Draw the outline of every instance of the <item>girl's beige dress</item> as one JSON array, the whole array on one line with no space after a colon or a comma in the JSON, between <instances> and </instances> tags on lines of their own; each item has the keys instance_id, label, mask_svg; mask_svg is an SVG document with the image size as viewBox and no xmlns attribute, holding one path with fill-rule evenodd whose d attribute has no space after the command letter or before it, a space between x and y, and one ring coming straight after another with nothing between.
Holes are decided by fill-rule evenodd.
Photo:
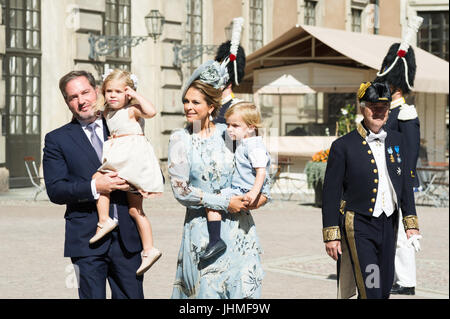
<instances>
[{"instance_id":1,"label":"girl's beige dress","mask_svg":"<svg viewBox=\"0 0 450 319\"><path fill-rule=\"evenodd\" d=\"M119 177L124 179L138 190L151 193L162 193L164 188L162 175L158 160L155 155L152 145L144 135L144 119L140 118L138 122L134 121L129 118L128 112L129 106L127 106L115 111L109 111L106 116L106 120L110 133L111 138L104 142L103 147L103 151L102 164L98 170L104 172L113 171L118 172Z\"/></svg>"}]
</instances>

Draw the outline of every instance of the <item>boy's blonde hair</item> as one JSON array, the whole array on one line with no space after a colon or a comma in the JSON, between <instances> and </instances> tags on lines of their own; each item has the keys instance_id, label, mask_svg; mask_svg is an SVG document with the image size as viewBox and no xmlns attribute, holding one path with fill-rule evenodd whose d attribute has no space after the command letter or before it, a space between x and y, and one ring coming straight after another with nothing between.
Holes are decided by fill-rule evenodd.
<instances>
[{"instance_id":1,"label":"boy's blonde hair","mask_svg":"<svg viewBox=\"0 0 450 319\"><path fill-rule=\"evenodd\" d=\"M262 128L262 124L261 117L260 113L258 109L253 103L249 102L240 102L231 106L226 112L224 116L226 120L233 114L238 113L239 115L247 126L251 126L255 127L256 134L258 135L258 128Z\"/></svg>"},{"instance_id":2,"label":"boy's blonde hair","mask_svg":"<svg viewBox=\"0 0 450 319\"><path fill-rule=\"evenodd\" d=\"M134 82L131 78L131 73L125 70L118 69L114 69L112 72L107 75L103 81L101 88L101 92L98 95L96 106L97 110L102 111L106 109L107 107L105 99L105 92L107 83L114 80L118 80L123 81L125 85L131 87L134 91L136 88ZM134 99L129 102L130 105L135 104L139 104Z\"/></svg>"}]
</instances>

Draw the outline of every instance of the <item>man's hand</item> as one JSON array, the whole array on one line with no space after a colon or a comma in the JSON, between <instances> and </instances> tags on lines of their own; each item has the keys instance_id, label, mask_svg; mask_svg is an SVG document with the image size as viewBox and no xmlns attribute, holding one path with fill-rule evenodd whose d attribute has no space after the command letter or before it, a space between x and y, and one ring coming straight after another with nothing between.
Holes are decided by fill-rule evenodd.
<instances>
[{"instance_id":1,"label":"man's hand","mask_svg":"<svg viewBox=\"0 0 450 319\"><path fill-rule=\"evenodd\" d=\"M420 235L420 234L419 230L415 229L409 229L407 230L406 231L406 235L408 240L411 236L416 235Z\"/></svg>"},{"instance_id":2,"label":"man's hand","mask_svg":"<svg viewBox=\"0 0 450 319\"><path fill-rule=\"evenodd\" d=\"M118 172L110 172L105 174L96 174L94 175L97 192L101 194L108 194L115 190L128 191L130 188L129 184L124 180L118 177Z\"/></svg>"},{"instance_id":3,"label":"man's hand","mask_svg":"<svg viewBox=\"0 0 450 319\"><path fill-rule=\"evenodd\" d=\"M327 254L332 258L337 261L338 259L338 254L340 255L342 254L341 245L341 241L339 240L334 240L325 243L325 246Z\"/></svg>"},{"instance_id":4,"label":"man's hand","mask_svg":"<svg viewBox=\"0 0 450 319\"><path fill-rule=\"evenodd\" d=\"M237 213L241 211L241 210L245 210L247 209L247 205L245 201L243 200L243 196L235 196L231 197L228 208L228 211L231 213Z\"/></svg>"}]
</instances>

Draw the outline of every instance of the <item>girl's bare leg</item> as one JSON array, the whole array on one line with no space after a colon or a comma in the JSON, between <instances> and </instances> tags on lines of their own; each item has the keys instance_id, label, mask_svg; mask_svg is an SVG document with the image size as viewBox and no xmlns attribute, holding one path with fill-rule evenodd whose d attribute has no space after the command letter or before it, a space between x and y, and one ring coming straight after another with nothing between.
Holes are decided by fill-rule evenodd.
<instances>
[{"instance_id":1,"label":"girl's bare leg","mask_svg":"<svg viewBox=\"0 0 450 319\"><path fill-rule=\"evenodd\" d=\"M98 216L99 224L102 226L98 226L96 231L96 235L90 239L89 243L93 243L99 240L113 229L118 225L114 223L109 216L110 196L109 194L100 194L100 196L97 200L96 204ZM103 173L98 172L93 175L93 179L94 179Z\"/></svg>"},{"instance_id":2,"label":"girl's bare leg","mask_svg":"<svg viewBox=\"0 0 450 319\"><path fill-rule=\"evenodd\" d=\"M110 195L111 194L100 194L100 196L97 201L96 203L98 215L99 223L103 224L108 220L109 216ZM93 179L103 174L100 172L98 172L93 175ZM100 228L97 228L97 232L98 232Z\"/></svg>"},{"instance_id":3,"label":"girl's bare leg","mask_svg":"<svg viewBox=\"0 0 450 319\"><path fill-rule=\"evenodd\" d=\"M129 206L129 212L132 218L135 220L142 243L144 252L147 252L153 248L153 238L151 225L143 210L143 198L139 195L128 192L127 194Z\"/></svg>"},{"instance_id":4,"label":"girl's bare leg","mask_svg":"<svg viewBox=\"0 0 450 319\"><path fill-rule=\"evenodd\" d=\"M139 276L144 274L162 255L160 251L153 246L153 238L151 226L150 221L146 217L143 211L143 198L139 195L128 192L127 194L129 205L129 212L132 218L135 220L142 243L143 248L142 255L142 263L135 273Z\"/></svg>"}]
</instances>

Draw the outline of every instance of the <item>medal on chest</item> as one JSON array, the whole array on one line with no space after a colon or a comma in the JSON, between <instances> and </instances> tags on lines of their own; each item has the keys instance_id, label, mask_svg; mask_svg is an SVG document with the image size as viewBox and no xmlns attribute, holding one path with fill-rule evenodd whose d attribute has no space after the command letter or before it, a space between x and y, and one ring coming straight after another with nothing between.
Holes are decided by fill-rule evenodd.
<instances>
[{"instance_id":1,"label":"medal on chest","mask_svg":"<svg viewBox=\"0 0 450 319\"><path fill-rule=\"evenodd\" d=\"M397 158L397 162L400 163L401 163L402 160L401 159L399 151L399 146L394 146L394 149L396 153Z\"/></svg>"},{"instance_id":2,"label":"medal on chest","mask_svg":"<svg viewBox=\"0 0 450 319\"><path fill-rule=\"evenodd\" d=\"M395 163L395 160L393 155L393 151L392 147L388 147L387 152L388 150L389 156L389 160L390 158L391 163Z\"/></svg>"}]
</instances>

